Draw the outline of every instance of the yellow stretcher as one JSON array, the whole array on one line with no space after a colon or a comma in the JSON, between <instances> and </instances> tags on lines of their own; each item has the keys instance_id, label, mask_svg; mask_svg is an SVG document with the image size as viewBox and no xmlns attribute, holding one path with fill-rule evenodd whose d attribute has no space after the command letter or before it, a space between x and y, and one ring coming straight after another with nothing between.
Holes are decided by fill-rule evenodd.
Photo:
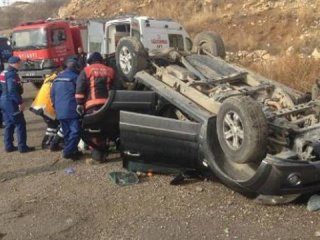
<instances>
[{"instance_id":1,"label":"yellow stretcher","mask_svg":"<svg viewBox=\"0 0 320 240\"><path fill-rule=\"evenodd\" d=\"M44 80L43 84L38 92L36 97L33 102L29 110L38 115L46 117L50 119L55 120L56 118L56 114L51 101L50 94L53 80L57 77L57 73L53 73L53 74L47 76Z\"/></svg>"}]
</instances>

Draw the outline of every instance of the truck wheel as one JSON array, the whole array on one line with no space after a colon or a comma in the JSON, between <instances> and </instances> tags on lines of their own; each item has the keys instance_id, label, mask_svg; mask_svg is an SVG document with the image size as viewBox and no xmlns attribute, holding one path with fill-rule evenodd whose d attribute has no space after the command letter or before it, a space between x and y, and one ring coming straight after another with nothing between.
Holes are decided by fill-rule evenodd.
<instances>
[{"instance_id":1,"label":"truck wheel","mask_svg":"<svg viewBox=\"0 0 320 240\"><path fill-rule=\"evenodd\" d=\"M217 117L217 132L220 145L227 159L232 162L241 164L248 163L256 163L261 161L266 155L268 130L267 126L267 121L260 105L249 97L245 96L240 97L231 97L223 102Z\"/></svg>"},{"instance_id":2,"label":"truck wheel","mask_svg":"<svg viewBox=\"0 0 320 240\"><path fill-rule=\"evenodd\" d=\"M134 77L136 73L147 68L147 53L142 44L138 39L130 37L125 37L120 40L116 50L116 63L118 72L123 80L123 81L128 82L134 82Z\"/></svg>"},{"instance_id":3,"label":"truck wheel","mask_svg":"<svg viewBox=\"0 0 320 240\"><path fill-rule=\"evenodd\" d=\"M214 32L202 32L195 36L193 47L194 45L194 51L204 55L208 53L213 55L214 56L224 59L226 55L224 43L220 35Z\"/></svg>"}]
</instances>

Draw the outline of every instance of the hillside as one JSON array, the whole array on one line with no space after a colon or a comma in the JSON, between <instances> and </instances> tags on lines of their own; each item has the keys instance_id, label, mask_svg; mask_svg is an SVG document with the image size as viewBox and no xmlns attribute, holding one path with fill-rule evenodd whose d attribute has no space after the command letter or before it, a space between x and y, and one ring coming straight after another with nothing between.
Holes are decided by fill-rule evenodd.
<instances>
[{"instance_id":1,"label":"hillside","mask_svg":"<svg viewBox=\"0 0 320 240\"><path fill-rule=\"evenodd\" d=\"M192 36L202 31L215 31L221 34L224 40L228 54L227 60L238 63L257 71L269 77L283 82L300 90L309 90L311 85L319 75L320 43L320 16L317 10L320 6L320 1L313 0L179 0L68 0L41 0L31 4L15 6L0 10L2 18L0 29L12 28L21 22L58 16L62 18L73 16L79 18L103 18L130 13L134 13L159 18L171 18L181 22Z\"/></svg>"},{"instance_id":2,"label":"hillside","mask_svg":"<svg viewBox=\"0 0 320 240\"><path fill-rule=\"evenodd\" d=\"M58 11L60 7L69 2L69 0L35 0L34 2L30 2L18 1L8 7L0 7L1 24L0 25L1 35L6 35L7 31L5 30L10 29L23 22L31 21L41 19L45 19L49 17L56 17Z\"/></svg>"},{"instance_id":3,"label":"hillside","mask_svg":"<svg viewBox=\"0 0 320 240\"><path fill-rule=\"evenodd\" d=\"M320 54L317 48L320 47L320 16L317 11L320 6L320 1L314 0L240 0L154 0L93 0L89 1L79 0L71 0L69 4L59 10L59 17L73 16L81 18L106 17L122 14L133 13L159 18L171 18L180 21L192 36L202 31L216 31L222 35L228 52L229 60L242 64L267 76L285 83L301 90L309 90L311 85L319 75L318 69Z\"/></svg>"},{"instance_id":4,"label":"hillside","mask_svg":"<svg viewBox=\"0 0 320 240\"><path fill-rule=\"evenodd\" d=\"M92 17L102 17L124 13L132 12L159 18L169 17L178 20L183 23L191 34L206 30L214 30L222 34L229 50L244 50L264 49L273 54L277 54L287 50L307 54L311 54L315 47L319 46L319 29L318 31L320 17L316 10L320 7L320 2L315 0L282 0L276 1L258 0L187 0L120 0L107 0L109 1L99 0L86 1L80 0L72 0L69 5L59 11L59 16L68 16L72 15L89 18Z\"/></svg>"}]
</instances>

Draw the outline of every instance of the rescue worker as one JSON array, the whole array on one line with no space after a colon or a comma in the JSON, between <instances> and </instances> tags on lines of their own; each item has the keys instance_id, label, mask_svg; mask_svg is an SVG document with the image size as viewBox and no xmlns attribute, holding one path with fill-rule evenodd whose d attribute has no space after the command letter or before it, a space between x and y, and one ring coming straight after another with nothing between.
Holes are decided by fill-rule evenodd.
<instances>
[{"instance_id":1,"label":"rescue worker","mask_svg":"<svg viewBox=\"0 0 320 240\"><path fill-rule=\"evenodd\" d=\"M87 61L87 55L80 46L78 49L77 59L78 57L78 64L81 70L84 68L85 68Z\"/></svg>"},{"instance_id":2,"label":"rescue worker","mask_svg":"<svg viewBox=\"0 0 320 240\"><path fill-rule=\"evenodd\" d=\"M83 114L89 114L98 110L108 101L108 93L112 86L113 82L114 75L114 71L112 68L108 67L103 64L103 59L100 53L94 51L89 57L87 62L90 66L85 67L83 71L80 74L77 81L76 97L77 103L77 111L81 117ZM92 148L92 159L98 161L104 161L106 152L102 152L96 148ZM106 144L107 139L103 136L98 136L93 139L94 144L103 148Z\"/></svg>"},{"instance_id":3,"label":"rescue worker","mask_svg":"<svg viewBox=\"0 0 320 240\"><path fill-rule=\"evenodd\" d=\"M8 59L9 65L7 69L1 73L0 78L0 84L2 92L1 99L1 107L3 112L3 116L5 121L4 140L5 150L7 152L12 152L18 149L20 153L24 153L36 150L34 147L28 147L26 143L27 138L26 127L26 123L23 112L25 108L22 98L23 88L19 77L17 73L21 65L21 61L19 57L13 56ZM17 135L18 143L18 147L15 147L13 143L14 137L13 137L15 129Z\"/></svg>"},{"instance_id":4,"label":"rescue worker","mask_svg":"<svg viewBox=\"0 0 320 240\"><path fill-rule=\"evenodd\" d=\"M66 65L66 69L60 73L54 81L51 90L51 100L56 113L58 119L62 128L64 136L64 144L63 155L65 159L79 160L82 154L78 149L77 146L80 140L80 127L79 116L76 110L77 106L76 99L75 100L76 84L78 73L77 58L71 57L67 59Z\"/></svg>"},{"instance_id":5,"label":"rescue worker","mask_svg":"<svg viewBox=\"0 0 320 240\"><path fill-rule=\"evenodd\" d=\"M57 74L55 72L45 78L43 84L38 92L36 97L31 105L30 110L32 112L39 116L41 116L47 125L46 133L42 141L42 149L50 148L51 151L58 151L62 149L60 145L63 141L63 137L62 130L59 126L60 126L59 122L56 118L56 114L51 101L50 94L53 81L57 78Z\"/></svg>"}]
</instances>

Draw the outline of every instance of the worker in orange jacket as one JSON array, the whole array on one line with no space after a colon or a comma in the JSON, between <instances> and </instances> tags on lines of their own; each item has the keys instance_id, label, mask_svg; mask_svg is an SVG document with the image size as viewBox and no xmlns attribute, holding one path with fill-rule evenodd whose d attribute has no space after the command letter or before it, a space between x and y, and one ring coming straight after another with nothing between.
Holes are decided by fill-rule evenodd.
<instances>
[{"instance_id":1,"label":"worker in orange jacket","mask_svg":"<svg viewBox=\"0 0 320 240\"><path fill-rule=\"evenodd\" d=\"M100 53L94 51L89 57L87 61L89 65L83 69L78 78L77 82L76 91L77 111L79 115L89 114L94 112L101 108L108 100L109 95L109 91L112 87L114 76L114 70L110 67L103 65L103 59ZM106 151L102 153L100 149L94 148L92 150L92 156L93 160L102 161L105 159ZM96 145L101 147L106 146L107 139L104 136L94 137L93 141Z\"/></svg>"}]
</instances>

